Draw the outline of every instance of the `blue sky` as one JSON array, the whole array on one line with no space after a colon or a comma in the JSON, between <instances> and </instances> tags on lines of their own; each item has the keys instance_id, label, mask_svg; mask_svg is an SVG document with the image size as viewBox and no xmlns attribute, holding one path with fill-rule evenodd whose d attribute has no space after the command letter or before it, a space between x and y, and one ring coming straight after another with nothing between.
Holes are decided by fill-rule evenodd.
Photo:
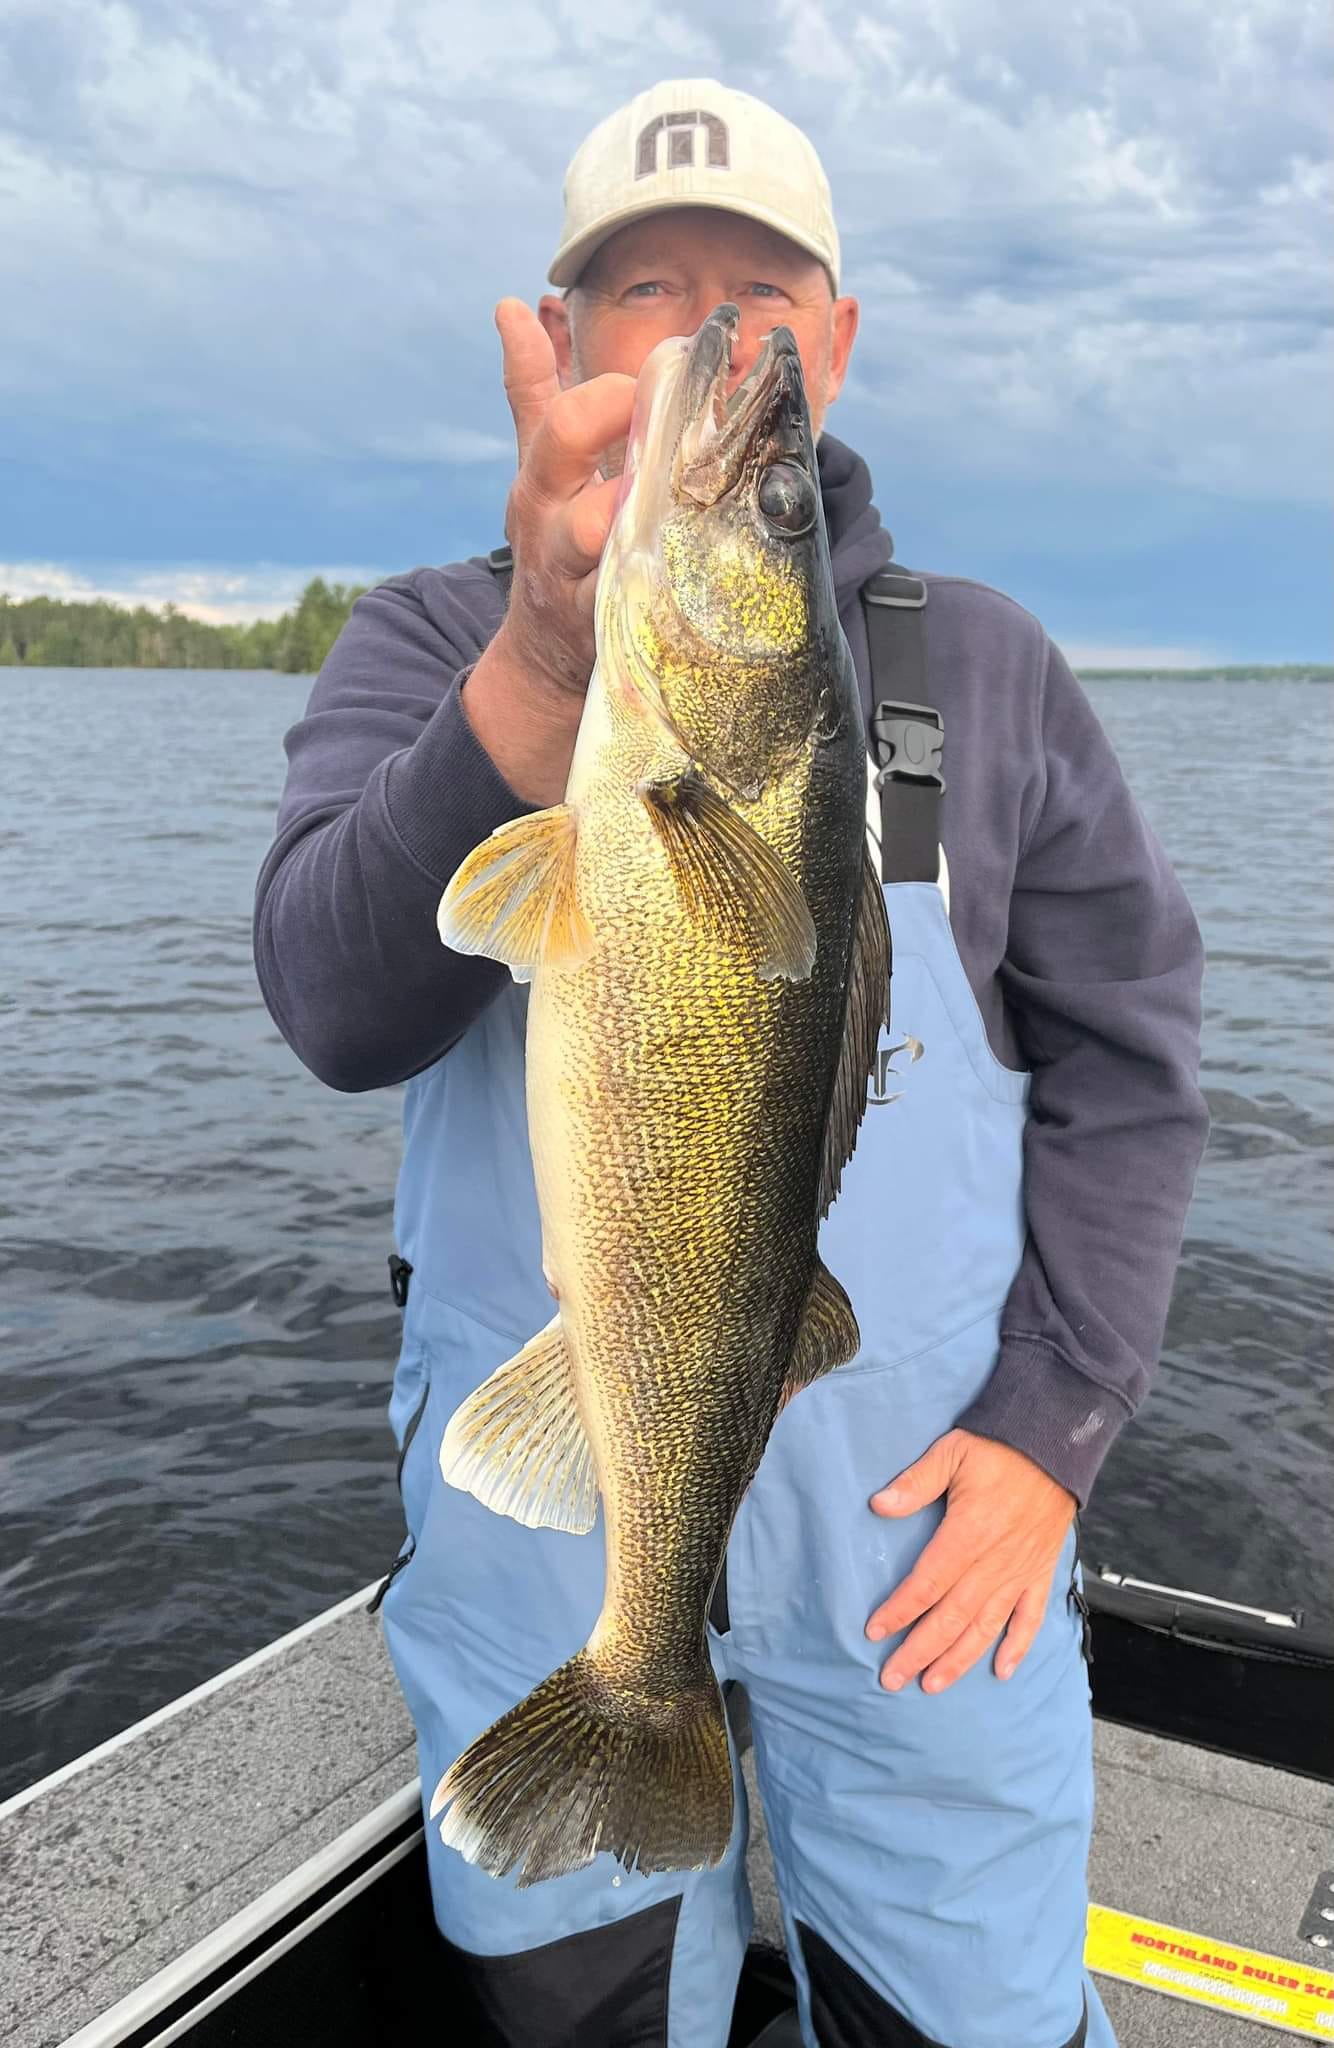
<instances>
[{"instance_id":1,"label":"blue sky","mask_svg":"<svg viewBox=\"0 0 1334 2048\"><path fill-rule=\"evenodd\" d=\"M1034 610L1079 660L1330 659L1330 38L1323 0L1010 0L861 0L708 1L492 0L484 7L392 0L8 0L0 9L0 590L102 591L237 618L280 608L315 570L363 578L483 549L499 538L513 449L490 310L509 291L537 300L557 234L562 168L588 126L656 77L717 77L765 97L807 130L826 161L863 324L849 383L828 424L867 455L901 560L996 582Z\"/></svg>"}]
</instances>

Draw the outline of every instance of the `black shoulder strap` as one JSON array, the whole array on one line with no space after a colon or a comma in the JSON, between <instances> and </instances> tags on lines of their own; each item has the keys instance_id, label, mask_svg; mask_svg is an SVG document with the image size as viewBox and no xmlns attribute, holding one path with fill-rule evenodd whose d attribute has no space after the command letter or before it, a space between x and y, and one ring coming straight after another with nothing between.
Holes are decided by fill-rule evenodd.
<instances>
[{"instance_id":1,"label":"black shoulder strap","mask_svg":"<svg viewBox=\"0 0 1334 2048\"><path fill-rule=\"evenodd\" d=\"M937 881L941 832L943 719L930 700L926 651L927 588L924 580L895 565L877 571L862 588L869 652L873 712L871 726L881 798L881 862L884 882Z\"/></svg>"},{"instance_id":2,"label":"black shoulder strap","mask_svg":"<svg viewBox=\"0 0 1334 2048\"><path fill-rule=\"evenodd\" d=\"M513 571L513 560L512 551L507 544L490 551L487 557L487 565L498 586L503 606L507 606L508 602Z\"/></svg>"}]
</instances>

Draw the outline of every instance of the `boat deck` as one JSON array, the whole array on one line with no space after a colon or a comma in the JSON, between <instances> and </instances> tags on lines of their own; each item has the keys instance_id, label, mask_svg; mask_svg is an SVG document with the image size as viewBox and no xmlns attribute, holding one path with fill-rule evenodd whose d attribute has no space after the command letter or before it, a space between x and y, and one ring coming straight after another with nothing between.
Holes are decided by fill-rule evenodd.
<instances>
[{"instance_id":1,"label":"boat deck","mask_svg":"<svg viewBox=\"0 0 1334 2048\"><path fill-rule=\"evenodd\" d=\"M398 1825L400 1835L416 1808L414 1739L375 1620L366 1614L363 1592L0 1807L0 2036L10 2048L105 2048L124 2039L167 2039L149 2026L190 1984L246 1950L259 1931ZM1097 1730L1098 1815L1090 1884L1096 1902L1287 1959L1307 1974L1334 1961L1298 1934L1319 1875L1334 1865L1334 1786L1102 1723ZM1100 1987L1127 2048L1241 2048L1252 2024L1104 1977ZM757 1937L781 1944L772 1877L757 1800L750 1860ZM1310 2036L1334 2040L1334 2025Z\"/></svg>"}]
</instances>

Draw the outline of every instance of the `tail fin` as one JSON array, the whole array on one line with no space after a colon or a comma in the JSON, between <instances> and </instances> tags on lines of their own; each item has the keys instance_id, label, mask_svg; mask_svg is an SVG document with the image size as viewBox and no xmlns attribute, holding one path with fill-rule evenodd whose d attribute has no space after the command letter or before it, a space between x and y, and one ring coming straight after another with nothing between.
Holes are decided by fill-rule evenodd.
<instances>
[{"instance_id":1,"label":"tail fin","mask_svg":"<svg viewBox=\"0 0 1334 2048\"><path fill-rule=\"evenodd\" d=\"M734 1823L732 1769L721 1693L706 1660L696 1687L649 1710L608 1682L586 1649L577 1653L474 1741L443 1777L432 1801L431 1818L448 1808L439 1830L443 1841L497 1878L519 1867L518 1887L583 1868L601 1851L613 1852L628 1870L699 1869L722 1861Z\"/></svg>"}]
</instances>

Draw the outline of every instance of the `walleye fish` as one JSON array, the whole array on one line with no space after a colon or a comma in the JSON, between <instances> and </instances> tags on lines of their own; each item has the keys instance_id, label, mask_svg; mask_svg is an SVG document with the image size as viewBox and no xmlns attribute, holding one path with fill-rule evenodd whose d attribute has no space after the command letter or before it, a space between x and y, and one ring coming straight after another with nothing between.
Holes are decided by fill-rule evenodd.
<instances>
[{"instance_id":1,"label":"walleye fish","mask_svg":"<svg viewBox=\"0 0 1334 2048\"><path fill-rule=\"evenodd\" d=\"M866 747L852 661L838 622L801 361L790 331L775 329L742 386L725 402L738 309L721 305L693 338L663 341L640 373L618 508L596 585L597 654L563 805L503 825L466 858L442 898L439 931L454 950L491 955L531 984L526 1032L529 1128L555 1318L454 1411L439 1454L445 1479L526 1524L587 1531L603 1503L606 1546L605 1602L588 1644L476 1739L443 1776L431 1808L445 1842L488 1871L526 1885L585 1866L601 1850L642 1871L707 1867L722 1859L733 1827L732 1775L722 1700L709 1660L704 1621L735 1515L783 1402L859 1348L849 1298L817 1257L817 1232L854 1145L888 996L889 939L880 884L865 851Z\"/></svg>"}]
</instances>

